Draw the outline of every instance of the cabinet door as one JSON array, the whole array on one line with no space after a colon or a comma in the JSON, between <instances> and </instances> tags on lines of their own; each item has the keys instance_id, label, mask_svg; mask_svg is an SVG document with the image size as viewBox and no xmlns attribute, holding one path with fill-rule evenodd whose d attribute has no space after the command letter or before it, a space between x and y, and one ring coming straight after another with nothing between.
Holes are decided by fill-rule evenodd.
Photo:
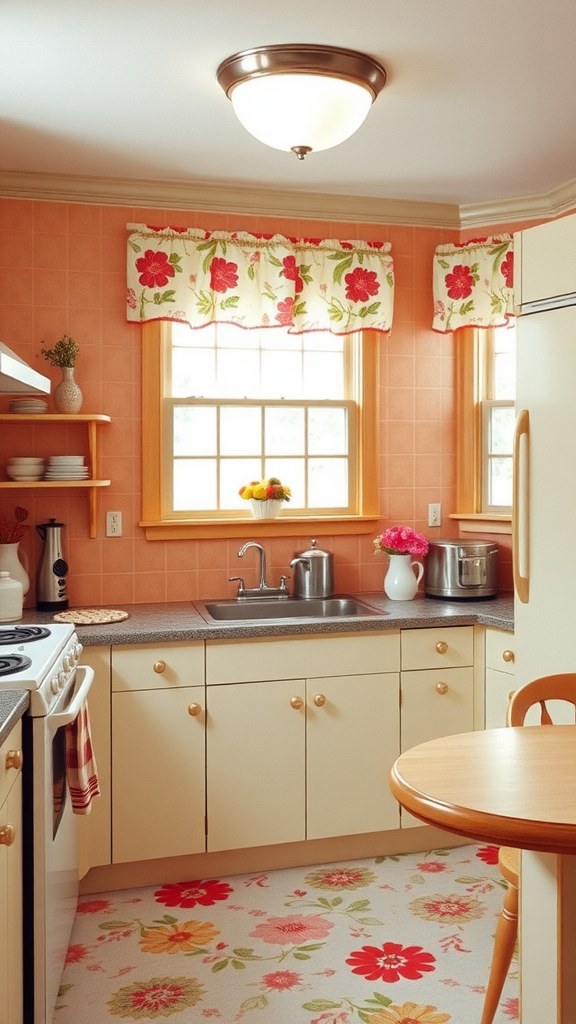
<instances>
[{"instance_id":1,"label":"cabinet door","mask_svg":"<svg viewBox=\"0 0 576 1024\"><path fill-rule=\"evenodd\" d=\"M576 216L572 215L526 229L515 236L517 250L520 256L519 262L519 274L515 275L516 301L520 303L526 303L554 297L576 291Z\"/></svg>"},{"instance_id":2,"label":"cabinet door","mask_svg":"<svg viewBox=\"0 0 576 1024\"><path fill-rule=\"evenodd\" d=\"M473 714L473 668L455 668L442 671L432 670L403 673L401 677L401 750L405 751L424 742L447 735L471 731L474 727ZM401 817L402 827L423 824L402 808Z\"/></svg>"},{"instance_id":3,"label":"cabinet door","mask_svg":"<svg viewBox=\"0 0 576 1024\"><path fill-rule=\"evenodd\" d=\"M485 681L485 729L506 727L507 710L510 697L515 688L515 679L514 674L496 671L490 668L486 668Z\"/></svg>"},{"instance_id":4,"label":"cabinet door","mask_svg":"<svg viewBox=\"0 0 576 1024\"><path fill-rule=\"evenodd\" d=\"M307 839L313 839L377 831L399 827L399 808L388 787L388 772L399 753L399 678L397 673L381 673L367 676L341 676L307 681Z\"/></svg>"},{"instance_id":5,"label":"cabinet door","mask_svg":"<svg viewBox=\"0 0 576 1024\"><path fill-rule=\"evenodd\" d=\"M205 728L204 687L180 687L173 689L119 691L112 694L112 760L113 770L112 793L112 863L135 861L205 852Z\"/></svg>"},{"instance_id":6,"label":"cabinet door","mask_svg":"<svg viewBox=\"0 0 576 1024\"><path fill-rule=\"evenodd\" d=\"M261 682L216 685L207 687L207 804L208 830L207 847L209 851L252 847L303 840L305 836L305 685L303 680L274 680Z\"/></svg>"}]
</instances>

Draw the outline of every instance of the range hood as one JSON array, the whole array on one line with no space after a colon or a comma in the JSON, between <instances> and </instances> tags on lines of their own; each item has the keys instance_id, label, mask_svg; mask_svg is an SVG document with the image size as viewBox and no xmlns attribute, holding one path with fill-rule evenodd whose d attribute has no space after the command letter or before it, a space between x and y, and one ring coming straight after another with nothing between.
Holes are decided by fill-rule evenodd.
<instances>
[{"instance_id":1,"label":"range hood","mask_svg":"<svg viewBox=\"0 0 576 1024\"><path fill-rule=\"evenodd\" d=\"M0 393L19 394L50 394L51 380L34 370L4 344L0 341Z\"/></svg>"}]
</instances>

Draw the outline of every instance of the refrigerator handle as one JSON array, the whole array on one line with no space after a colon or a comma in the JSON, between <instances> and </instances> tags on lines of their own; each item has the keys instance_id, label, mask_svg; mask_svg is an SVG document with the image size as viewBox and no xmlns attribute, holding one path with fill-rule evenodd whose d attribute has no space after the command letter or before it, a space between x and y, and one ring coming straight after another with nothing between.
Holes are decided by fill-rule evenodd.
<instances>
[{"instance_id":1,"label":"refrigerator handle","mask_svg":"<svg viewBox=\"0 0 576 1024\"><path fill-rule=\"evenodd\" d=\"M529 480L528 469L529 415L528 410L523 410L519 413L514 436L513 459L513 498L512 521L512 554L514 589L520 601L525 604L529 602L529 567L528 563L529 541L529 509L528 490ZM526 456L526 467L522 466L521 448ZM522 446L522 438L526 440Z\"/></svg>"}]
</instances>

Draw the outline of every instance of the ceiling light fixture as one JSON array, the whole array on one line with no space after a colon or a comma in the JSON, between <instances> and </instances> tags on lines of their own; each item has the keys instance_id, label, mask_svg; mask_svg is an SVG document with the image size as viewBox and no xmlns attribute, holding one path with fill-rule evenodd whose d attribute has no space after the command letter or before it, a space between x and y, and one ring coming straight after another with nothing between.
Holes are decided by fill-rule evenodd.
<instances>
[{"instance_id":1,"label":"ceiling light fixture","mask_svg":"<svg viewBox=\"0 0 576 1024\"><path fill-rule=\"evenodd\" d=\"M350 137L364 121L372 103L385 85L387 72L374 58L353 50L336 47L302 44L264 46L239 52L224 60L217 69L218 81L232 103L238 119L249 132L265 144L277 149L294 152L299 160L303 160L307 153L333 147Z\"/></svg>"}]
</instances>

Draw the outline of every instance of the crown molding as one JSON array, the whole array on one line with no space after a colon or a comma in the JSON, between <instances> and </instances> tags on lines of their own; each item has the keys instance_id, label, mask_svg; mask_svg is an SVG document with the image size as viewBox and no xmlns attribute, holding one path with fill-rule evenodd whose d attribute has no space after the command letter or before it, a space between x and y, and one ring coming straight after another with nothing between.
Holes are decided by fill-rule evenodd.
<instances>
[{"instance_id":1,"label":"crown molding","mask_svg":"<svg viewBox=\"0 0 576 1024\"><path fill-rule=\"evenodd\" d=\"M139 207L178 209L332 221L412 225L459 230L459 211L456 205L284 190L263 190L231 185L216 185L207 182L129 179L0 171L0 195L13 198Z\"/></svg>"},{"instance_id":2,"label":"crown molding","mask_svg":"<svg viewBox=\"0 0 576 1024\"><path fill-rule=\"evenodd\" d=\"M460 206L460 217L462 229L501 223L510 223L529 220L549 220L568 212L576 207L576 179L573 179L545 193L529 195L498 201Z\"/></svg>"},{"instance_id":3,"label":"crown molding","mask_svg":"<svg viewBox=\"0 0 576 1024\"><path fill-rule=\"evenodd\" d=\"M558 217L576 207L576 178L545 193L479 203L460 205L334 194L280 190L263 190L231 185L219 185L202 181L129 179L105 177L47 174L31 172L0 171L0 196L24 199L104 205L191 210L202 212L237 213L257 216L427 227L460 231L474 227Z\"/></svg>"}]
</instances>

